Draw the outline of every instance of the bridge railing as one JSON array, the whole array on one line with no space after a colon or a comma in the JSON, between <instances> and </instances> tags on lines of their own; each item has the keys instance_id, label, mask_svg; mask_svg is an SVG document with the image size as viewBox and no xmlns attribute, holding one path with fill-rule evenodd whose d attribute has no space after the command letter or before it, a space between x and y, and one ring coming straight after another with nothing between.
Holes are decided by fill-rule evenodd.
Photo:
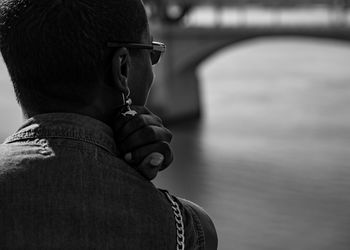
<instances>
[{"instance_id":1,"label":"bridge railing","mask_svg":"<svg viewBox=\"0 0 350 250\"><path fill-rule=\"evenodd\" d=\"M274 9L258 8L235 8L224 8L220 9L208 8L199 9L191 12L184 21L182 25L189 27L195 26L212 27L214 26L218 28L223 27L250 26L266 26L264 27L287 26L346 26L350 25L350 12L345 12L341 10L334 9L334 10L324 8L306 9L282 9L278 10Z\"/></svg>"},{"instance_id":2,"label":"bridge railing","mask_svg":"<svg viewBox=\"0 0 350 250\"><path fill-rule=\"evenodd\" d=\"M249 8L254 7L273 9L300 8L317 8L321 6L328 9L346 12L350 7L350 0L144 0L146 6L151 20L155 20L164 23L179 23L195 8L199 6L210 6L214 8L225 7Z\"/></svg>"}]
</instances>

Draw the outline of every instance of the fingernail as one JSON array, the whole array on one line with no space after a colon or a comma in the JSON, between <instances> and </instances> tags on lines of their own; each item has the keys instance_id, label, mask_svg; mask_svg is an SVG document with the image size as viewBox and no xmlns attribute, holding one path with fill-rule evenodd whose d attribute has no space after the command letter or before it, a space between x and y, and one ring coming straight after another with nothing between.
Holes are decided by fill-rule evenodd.
<instances>
[{"instance_id":1,"label":"fingernail","mask_svg":"<svg viewBox=\"0 0 350 250\"><path fill-rule=\"evenodd\" d=\"M127 153L124 157L125 160L129 162L132 160L132 154L131 153Z\"/></svg>"},{"instance_id":2,"label":"fingernail","mask_svg":"<svg viewBox=\"0 0 350 250\"><path fill-rule=\"evenodd\" d=\"M153 166L157 166L157 167L161 165L162 164L164 160L164 156L161 154L155 153L157 154L153 154L151 159L150 164Z\"/></svg>"}]
</instances>

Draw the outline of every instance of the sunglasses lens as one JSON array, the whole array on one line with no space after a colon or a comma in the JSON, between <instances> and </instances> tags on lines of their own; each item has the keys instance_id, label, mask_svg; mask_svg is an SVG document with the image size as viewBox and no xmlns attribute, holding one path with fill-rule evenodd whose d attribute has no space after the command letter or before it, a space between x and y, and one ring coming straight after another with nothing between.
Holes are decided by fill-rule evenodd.
<instances>
[{"instance_id":1,"label":"sunglasses lens","mask_svg":"<svg viewBox=\"0 0 350 250\"><path fill-rule=\"evenodd\" d=\"M154 49L151 53L151 57L152 65L154 65L158 63L161 56L161 52L159 51L155 51Z\"/></svg>"}]
</instances>

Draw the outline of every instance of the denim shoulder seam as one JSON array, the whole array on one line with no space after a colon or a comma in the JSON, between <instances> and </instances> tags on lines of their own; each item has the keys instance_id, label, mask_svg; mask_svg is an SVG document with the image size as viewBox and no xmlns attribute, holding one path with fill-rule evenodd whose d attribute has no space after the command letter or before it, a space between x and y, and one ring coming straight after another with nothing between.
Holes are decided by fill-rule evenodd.
<instances>
[{"instance_id":1,"label":"denim shoulder seam","mask_svg":"<svg viewBox=\"0 0 350 250\"><path fill-rule=\"evenodd\" d=\"M68 139L77 141L81 141L98 146L105 150L112 155L114 155L114 153L112 152L107 148L103 145L94 140L92 140L84 138L78 138L73 136L61 135L55 135L57 136L51 135L39 134L35 134L31 132L25 131L27 132L22 132L15 134L11 136L5 140L4 144L9 144L15 142L17 142L29 139L35 139L39 137L49 138Z\"/></svg>"},{"instance_id":2,"label":"denim shoulder seam","mask_svg":"<svg viewBox=\"0 0 350 250\"><path fill-rule=\"evenodd\" d=\"M200 250L205 250L205 236L203 227L199 217L198 216L195 210L190 205L182 203L184 207L188 208L190 212L193 217L195 223L195 229L198 234L198 236L197 243L199 247L200 245Z\"/></svg>"}]
</instances>

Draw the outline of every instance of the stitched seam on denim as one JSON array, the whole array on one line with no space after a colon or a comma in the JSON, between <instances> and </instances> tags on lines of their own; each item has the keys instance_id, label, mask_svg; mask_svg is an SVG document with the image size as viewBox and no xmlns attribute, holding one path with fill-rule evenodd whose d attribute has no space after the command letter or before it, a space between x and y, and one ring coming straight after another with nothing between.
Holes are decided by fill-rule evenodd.
<instances>
[{"instance_id":1,"label":"stitched seam on denim","mask_svg":"<svg viewBox=\"0 0 350 250\"><path fill-rule=\"evenodd\" d=\"M204 232L203 227L198 216L196 212L191 206L187 204L183 204L183 206L189 208L189 210L193 217L194 221L195 229L198 235L197 243L200 248L201 249L205 250L205 236Z\"/></svg>"},{"instance_id":2,"label":"stitched seam on denim","mask_svg":"<svg viewBox=\"0 0 350 250\"><path fill-rule=\"evenodd\" d=\"M168 193L174 200L175 201L176 201L180 208L180 212L181 210L182 204L176 197L169 193L169 191L165 189L157 188L160 192L162 194L162 198L164 198L166 202L166 203L172 205L169 202L169 200L166 193ZM174 215L172 214L171 216L174 221L173 223L176 225L175 218L174 220ZM172 209L170 205L171 211ZM186 231L185 228L184 231ZM181 213L183 214L182 211ZM185 248L186 250L186 245ZM185 232L184 233L185 235Z\"/></svg>"},{"instance_id":3,"label":"stitched seam on denim","mask_svg":"<svg viewBox=\"0 0 350 250\"><path fill-rule=\"evenodd\" d=\"M25 131L27 132L23 132L15 134L7 139L4 143L5 144L9 143L16 142L28 139L34 139L43 137L50 138L69 139L86 142L100 147L109 152L110 154L115 155L111 150L109 150L107 146L105 146L90 138L79 138L74 136L60 135L50 135L44 132L40 133L38 133L30 131Z\"/></svg>"}]
</instances>

